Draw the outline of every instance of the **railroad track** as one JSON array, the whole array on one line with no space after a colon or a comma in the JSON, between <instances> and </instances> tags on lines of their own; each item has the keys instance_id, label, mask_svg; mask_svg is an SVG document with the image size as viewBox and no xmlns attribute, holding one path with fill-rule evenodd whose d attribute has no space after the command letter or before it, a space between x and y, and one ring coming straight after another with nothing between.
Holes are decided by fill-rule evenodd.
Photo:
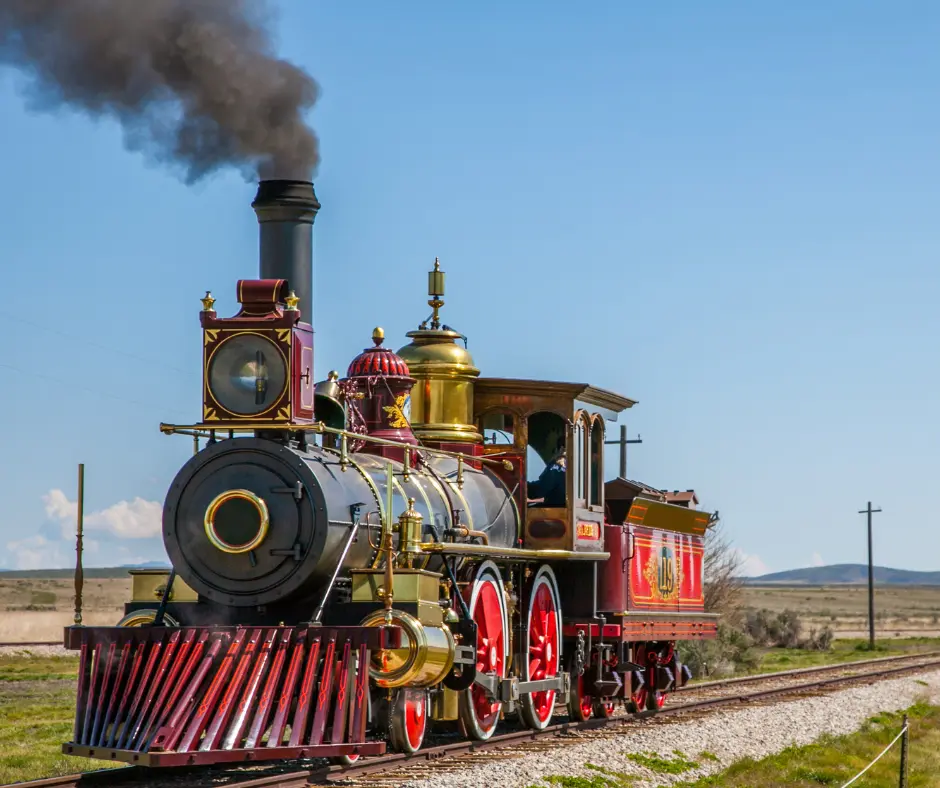
<instances>
[{"instance_id":1,"label":"railroad track","mask_svg":"<svg viewBox=\"0 0 940 788\"><path fill-rule=\"evenodd\" d=\"M276 766L230 767L197 767L161 772L133 766L11 784L19 788L124 788L144 784L152 788L301 788L312 785L340 785L384 788L424 777L428 772L468 768L476 761L520 757L538 750L578 744L589 738L618 736L640 722L679 719L714 709L774 699L781 700L940 667L940 651L886 658L749 676L691 685L676 693L687 698L701 692L702 697L654 711L644 711L637 714L619 712L608 719L592 719L582 723L562 721L541 731L523 730L496 735L486 742L459 741L428 746L412 756L396 753L365 760L352 766L308 766L295 762ZM746 692L714 693L722 688L736 690L739 685L768 684ZM814 677L809 681L798 681L808 676Z\"/></svg>"},{"instance_id":2,"label":"railroad track","mask_svg":"<svg viewBox=\"0 0 940 788\"><path fill-rule=\"evenodd\" d=\"M760 674L754 674L710 681L692 683L672 693L686 693L728 686L735 686L762 682L773 679L794 676L803 676L838 671L843 669L849 670L857 666L869 666L940 657L940 651L928 651L915 654L878 658L804 668Z\"/></svg>"}]
</instances>

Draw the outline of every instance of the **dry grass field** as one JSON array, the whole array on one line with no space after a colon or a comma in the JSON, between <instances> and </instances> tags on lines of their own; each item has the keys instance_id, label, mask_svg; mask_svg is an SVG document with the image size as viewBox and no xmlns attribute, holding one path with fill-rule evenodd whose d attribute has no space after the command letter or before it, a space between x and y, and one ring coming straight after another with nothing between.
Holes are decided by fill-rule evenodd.
<instances>
[{"instance_id":1,"label":"dry grass field","mask_svg":"<svg viewBox=\"0 0 940 788\"><path fill-rule=\"evenodd\" d=\"M63 628L73 623L74 611L74 584L71 579L21 578L10 578L0 575L0 642L58 641L62 639ZM120 578L86 578L83 589L83 624L114 625L123 615L123 603L130 598L130 575Z\"/></svg>"},{"instance_id":2,"label":"dry grass field","mask_svg":"<svg viewBox=\"0 0 940 788\"><path fill-rule=\"evenodd\" d=\"M54 641L61 639L63 627L71 624L74 614L74 586L71 578L10 578L0 574L0 642ZM782 586L748 586L745 591L746 605L778 612L788 609L797 611L804 622L804 630L830 625L837 638L867 638L867 586ZM940 637L940 587L894 586L876 586L875 593L877 637L882 638L911 637ZM130 596L130 577L85 578L83 618L85 624L114 624L123 616L123 604Z\"/></svg>"},{"instance_id":3,"label":"dry grass field","mask_svg":"<svg viewBox=\"0 0 940 788\"><path fill-rule=\"evenodd\" d=\"M779 612L787 609L797 611L804 623L804 631L828 625L838 638L859 638L868 636L868 599L867 586L782 586L747 586L745 593L746 604L751 607ZM875 585L875 607L876 637L883 638L940 637L940 586L925 586Z\"/></svg>"}]
</instances>

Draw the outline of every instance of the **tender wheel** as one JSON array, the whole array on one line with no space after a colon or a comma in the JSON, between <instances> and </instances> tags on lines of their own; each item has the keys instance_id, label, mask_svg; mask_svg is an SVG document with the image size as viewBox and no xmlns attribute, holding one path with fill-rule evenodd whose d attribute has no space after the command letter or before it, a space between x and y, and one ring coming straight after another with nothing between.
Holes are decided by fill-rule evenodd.
<instances>
[{"instance_id":1,"label":"tender wheel","mask_svg":"<svg viewBox=\"0 0 940 788\"><path fill-rule=\"evenodd\" d=\"M658 655L655 649L645 646L638 646L635 658L636 662L646 667L644 684L633 688L632 695L632 712L639 712L644 710L653 711L661 709L665 702L667 693L658 689L650 690L650 684L655 682L655 673L658 659Z\"/></svg>"},{"instance_id":2,"label":"tender wheel","mask_svg":"<svg viewBox=\"0 0 940 788\"><path fill-rule=\"evenodd\" d=\"M634 711L650 710L651 711L659 710L663 707L666 697L666 693L658 690L651 692L645 685L633 694Z\"/></svg>"},{"instance_id":3,"label":"tender wheel","mask_svg":"<svg viewBox=\"0 0 940 788\"><path fill-rule=\"evenodd\" d=\"M561 656L560 652L561 612L556 580L552 571L548 566L543 566L536 575L529 594L528 645L527 659L522 667L524 680L536 681L558 675ZM535 730L543 730L550 723L556 700L556 690L545 691L525 694L520 699L520 713L524 723Z\"/></svg>"},{"instance_id":4,"label":"tender wheel","mask_svg":"<svg viewBox=\"0 0 940 788\"><path fill-rule=\"evenodd\" d=\"M331 759L335 763L342 766L350 766L360 761L361 755L357 753L355 754L348 754L337 756Z\"/></svg>"},{"instance_id":5,"label":"tender wheel","mask_svg":"<svg viewBox=\"0 0 940 788\"><path fill-rule=\"evenodd\" d=\"M614 714L615 704L613 701L603 701L599 699L593 699L592 710L595 717L605 719L609 718Z\"/></svg>"},{"instance_id":6,"label":"tender wheel","mask_svg":"<svg viewBox=\"0 0 940 788\"><path fill-rule=\"evenodd\" d=\"M583 675L578 677L572 676L568 707L569 717L573 720L582 722L594 717L602 719L606 719L613 715L615 707L615 701L606 701L599 697L591 695L587 688L592 686L593 681L591 677L596 669L596 664L587 666Z\"/></svg>"},{"instance_id":7,"label":"tender wheel","mask_svg":"<svg viewBox=\"0 0 940 788\"><path fill-rule=\"evenodd\" d=\"M427 716L428 709L427 694L424 690L402 689L397 693L391 714L390 737L392 747L395 751L412 754L420 750L427 728Z\"/></svg>"},{"instance_id":8,"label":"tender wheel","mask_svg":"<svg viewBox=\"0 0 940 788\"><path fill-rule=\"evenodd\" d=\"M497 566L488 560L478 568L472 581L463 592L472 618L477 624L476 669L479 674L494 674L502 679L506 677L508 657L508 618L505 605L502 579ZM502 704L489 699L481 686L475 684L462 692L459 701L459 714L464 732L470 738L482 741L490 738L496 730Z\"/></svg>"},{"instance_id":9,"label":"tender wheel","mask_svg":"<svg viewBox=\"0 0 940 788\"><path fill-rule=\"evenodd\" d=\"M572 675L571 684L571 689L569 694L568 709L570 718L575 721L582 722L591 718L593 711L593 698L586 691L586 679L591 667L586 667L584 675L576 676Z\"/></svg>"}]
</instances>

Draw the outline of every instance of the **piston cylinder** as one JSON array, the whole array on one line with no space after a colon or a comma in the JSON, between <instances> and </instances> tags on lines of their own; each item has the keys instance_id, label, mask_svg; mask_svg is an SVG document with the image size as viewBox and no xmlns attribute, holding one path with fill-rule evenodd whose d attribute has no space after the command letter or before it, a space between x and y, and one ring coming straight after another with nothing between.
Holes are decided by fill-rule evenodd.
<instances>
[{"instance_id":1,"label":"piston cylinder","mask_svg":"<svg viewBox=\"0 0 940 788\"><path fill-rule=\"evenodd\" d=\"M375 652L370 666L370 676L381 687L390 688L406 686L421 688L433 686L443 681L453 666L456 652L454 637L446 625L436 626L425 625L416 618L400 610L393 609L387 613L391 619L390 624L402 628L401 648ZM386 626L387 621L386 610L378 610L363 619L361 626L374 627Z\"/></svg>"}]
</instances>

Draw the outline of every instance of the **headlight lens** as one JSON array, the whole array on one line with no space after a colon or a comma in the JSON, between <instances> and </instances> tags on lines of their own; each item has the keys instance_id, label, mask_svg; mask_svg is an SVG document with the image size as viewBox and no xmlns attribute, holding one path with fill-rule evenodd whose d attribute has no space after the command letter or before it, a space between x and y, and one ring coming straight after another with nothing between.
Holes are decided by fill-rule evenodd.
<instances>
[{"instance_id":1,"label":"headlight lens","mask_svg":"<svg viewBox=\"0 0 940 788\"><path fill-rule=\"evenodd\" d=\"M255 334L239 334L223 342L213 355L209 367L209 383L213 396L220 405L231 413L248 416L260 414L271 408L281 397L287 383L287 364L283 355L274 343L265 337Z\"/></svg>"}]
</instances>

